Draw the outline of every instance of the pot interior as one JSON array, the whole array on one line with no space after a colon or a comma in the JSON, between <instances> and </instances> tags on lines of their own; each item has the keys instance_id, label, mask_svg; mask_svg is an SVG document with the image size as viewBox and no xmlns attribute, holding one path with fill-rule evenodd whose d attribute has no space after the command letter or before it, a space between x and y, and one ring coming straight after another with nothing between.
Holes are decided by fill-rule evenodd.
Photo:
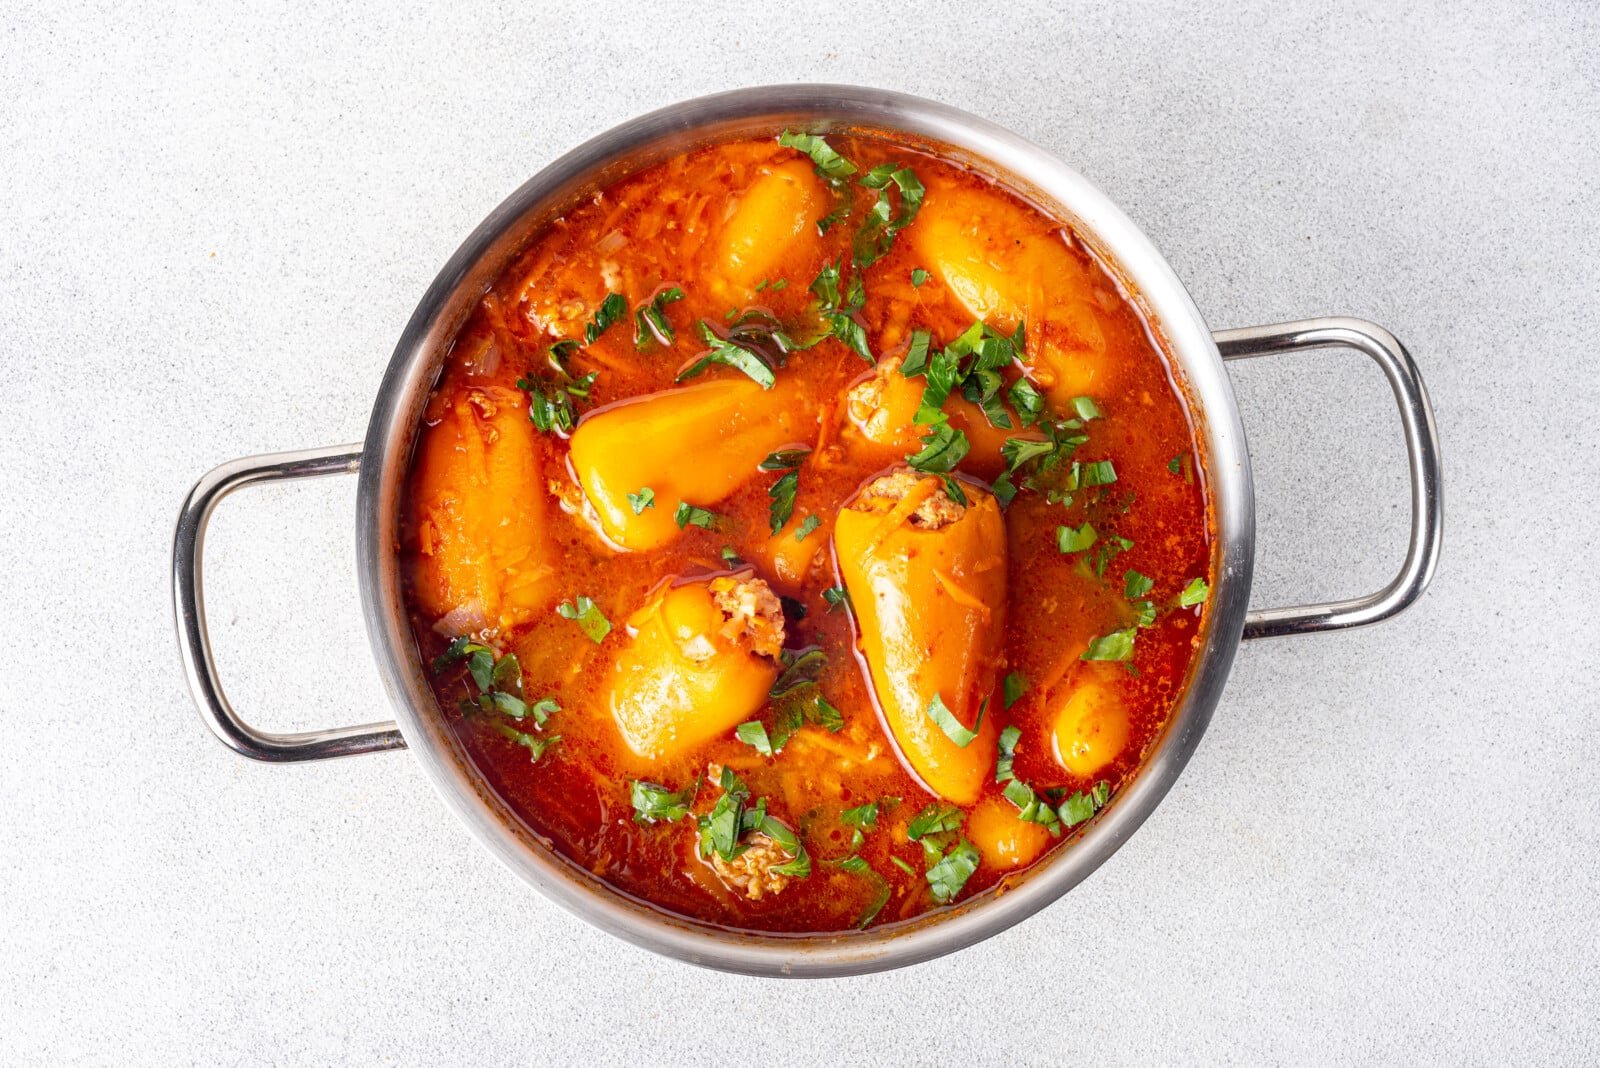
<instances>
[{"instance_id":1,"label":"pot interior","mask_svg":"<svg viewBox=\"0 0 1600 1068\"><path fill-rule=\"evenodd\" d=\"M507 866L566 908L630 942L697 964L760 975L839 975L894 968L946 953L1003 930L1064 894L1107 859L1160 802L1196 746L1223 687L1243 626L1253 555L1253 511L1248 460L1234 399L1214 343L1194 304L1161 255L1113 204L1066 165L1006 130L941 105L881 90L834 86L789 86L742 90L684 102L625 123L579 147L540 172L492 212L459 249L429 288L400 338L376 400L365 444L358 494L358 555L365 617L375 656L404 736L448 805ZM733 931L673 916L619 891L568 861L520 821L471 766L438 712L406 616L397 556L402 492L422 409L458 331L483 293L536 233L587 193L688 148L786 129L893 134L982 172L1072 225L1143 313L1184 395L1205 453L1200 463L1215 526L1212 601L1182 697L1137 773L1071 843L979 896L922 918L849 934L772 935Z\"/></svg>"}]
</instances>

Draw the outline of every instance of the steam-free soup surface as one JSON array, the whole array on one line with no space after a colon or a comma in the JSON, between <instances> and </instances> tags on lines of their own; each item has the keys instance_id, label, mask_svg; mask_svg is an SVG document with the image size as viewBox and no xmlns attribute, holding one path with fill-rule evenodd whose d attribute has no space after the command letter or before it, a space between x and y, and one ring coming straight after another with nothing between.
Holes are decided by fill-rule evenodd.
<instances>
[{"instance_id":1,"label":"steam-free soup surface","mask_svg":"<svg viewBox=\"0 0 1600 1068\"><path fill-rule=\"evenodd\" d=\"M1181 695L1209 590L1210 522L1184 399L1134 304L1063 223L973 171L895 140L774 131L773 137L695 149L596 192L543 230L496 283L461 332L428 405L410 476L402 549L415 632L445 716L472 761L513 811L564 855L613 887L683 916L756 931L840 931L901 921L978 895L1070 843L1132 776Z\"/></svg>"}]
</instances>

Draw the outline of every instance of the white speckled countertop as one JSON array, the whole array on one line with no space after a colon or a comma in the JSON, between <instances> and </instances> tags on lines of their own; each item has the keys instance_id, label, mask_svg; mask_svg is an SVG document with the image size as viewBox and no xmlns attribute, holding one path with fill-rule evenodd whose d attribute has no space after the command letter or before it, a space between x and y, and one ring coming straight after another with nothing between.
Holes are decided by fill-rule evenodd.
<instances>
[{"instance_id":1,"label":"white speckled countertop","mask_svg":"<svg viewBox=\"0 0 1600 1068\"><path fill-rule=\"evenodd\" d=\"M7 1062L705 1062L754 1044L760 1063L1589 1062L1600 1058L1600 572L1595 525L1600 513L1600 18L1590 3L1473 4L1232 4L1216 16L1123 2L1054 13L1041 4L801 5L767 17L708 5L498 4L184 4L181 11L21 1L0 11L0 575L4 575L0 779L0 1060ZM1082 887L1023 926L949 959L866 979L780 984L704 972L634 950L548 905L473 844L404 753L298 767L253 765L212 741L190 706L174 650L167 581L172 522L186 488L208 466L241 454L359 439L389 349L434 272L486 211L542 164L604 127L672 100L740 85L803 80L870 83L930 96L1009 125L1078 166L1152 234L1215 327L1336 313L1375 318L1409 343L1435 399L1446 467L1447 545L1433 590L1403 618L1356 633L1248 645L1197 757L1146 827ZM1406 515L1399 429L1381 375L1358 355L1234 367L1259 481L1258 605L1353 594L1381 584L1400 560ZM234 497L214 524L208 588L220 661L237 706L265 726L324 726L383 714L353 589L352 481L334 480Z\"/></svg>"}]
</instances>

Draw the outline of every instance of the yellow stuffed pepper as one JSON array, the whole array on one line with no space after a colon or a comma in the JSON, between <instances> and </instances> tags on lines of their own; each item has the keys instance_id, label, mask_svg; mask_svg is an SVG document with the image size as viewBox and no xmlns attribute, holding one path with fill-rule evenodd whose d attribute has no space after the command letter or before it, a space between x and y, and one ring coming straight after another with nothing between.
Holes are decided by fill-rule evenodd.
<instances>
[{"instance_id":1,"label":"yellow stuffed pepper","mask_svg":"<svg viewBox=\"0 0 1600 1068\"><path fill-rule=\"evenodd\" d=\"M546 497L541 476L543 447L529 421L525 394L500 385L463 389L453 397L441 422L426 432L419 446L414 481L415 508L410 536L417 554L413 577L416 596L423 609L438 617L455 616L457 635L490 626L506 628L548 608L553 598L553 569L546 555Z\"/></svg>"},{"instance_id":2,"label":"yellow stuffed pepper","mask_svg":"<svg viewBox=\"0 0 1600 1068\"><path fill-rule=\"evenodd\" d=\"M675 756L727 732L760 710L779 674L778 660L785 635L780 601L765 583L749 572L666 585L627 620L628 640L607 676L607 704L625 742L637 756L653 760Z\"/></svg>"},{"instance_id":3,"label":"yellow stuffed pepper","mask_svg":"<svg viewBox=\"0 0 1600 1068\"><path fill-rule=\"evenodd\" d=\"M991 494L965 484L966 506L949 498L942 480L899 469L874 480L837 517L834 536L838 565L854 610L862 650L881 712L905 763L933 793L962 805L974 803L994 766L997 730L994 718L983 713L994 693L1004 624L1006 569L1006 533L1000 509Z\"/></svg>"},{"instance_id":4,"label":"yellow stuffed pepper","mask_svg":"<svg viewBox=\"0 0 1600 1068\"><path fill-rule=\"evenodd\" d=\"M680 502L706 509L716 504L757 474L760 462L774 449L811 437L815 428L815 405L801 390L794 376L779 375L775 386L767 390L748 378L728 378L670 389L607 408L584 418L570 440L572 467L604 534L622 549L647 552L672 542L683 530L674 516ZM653 495L650 505L639 504L644 488Z\"/></svg>"}]
</instances>

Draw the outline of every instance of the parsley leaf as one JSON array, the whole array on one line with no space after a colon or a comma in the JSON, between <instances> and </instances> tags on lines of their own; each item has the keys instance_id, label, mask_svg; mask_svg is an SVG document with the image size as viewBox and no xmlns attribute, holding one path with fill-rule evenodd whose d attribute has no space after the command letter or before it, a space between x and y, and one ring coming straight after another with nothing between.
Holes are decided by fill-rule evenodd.
<instances>
[{"instance_id":1,"label":"parsley leaf","mask_svg":"<svg viewBox=\"0 0 1600 1068\"><path fill-rule=\"evenodd\" d=\"M977 737L987 708L988 697L981 703L976 723L970 730L960 723L944 703L940 694L936 692L931 700L927 709L927 714L953 743L959 747L965 748Z\"/></svg>"},{"instance_id":2,"label":"parsley leaf","mask_svg":"<svg viewBox=\"0 0 1600 1068\"><path fill-rule=\"evenodd\" d=\"M774 451L761 461L759 465L759 470L766 471L784 471L798 468L806 457L812 451L808 448L795 448L790 449Z\"/></svg>"},{"instance_id":3,"label":"parsley leaf","mask_svg":"<svg viewBox=\"0 0 1600 1068\"><path fill-rule=\"evenodd\" d=\"M634 810L634 818L637 823L673 822L687 815L699 784L698 778L692 785L679 792L673 792L658 784L635 779L631 785L631 799Z\"/></svg>"},{"instance_id":4,"label":"parsley leaf","mask_svg":"<svg viewBox=\"0 0 1600 1068\"><path fill-rule=\"evenodd\" d=\"M799 525L794 535L794 541L802 542L819 528L821 524L820 518L813 514L806 517Z\"/></svg>"},{"instance_id":5,"label":"parsley leaf","mask_svg":"<svg viewBox=\"0 0 1600 1068\"><path fill-rule=\"evenodd\" d=\"M1014 671L1005 676L1002 684L1003 692L1004 707L1009 710L1029 689L1029 683L1021 672Z\"/></svg>"},{"instance_id":6,"label":"parsley leaf","mask_svg":"<svg viewBox=\"0 0 1600 1068\"><path fill-rule=\"evenodd\" d=\"M930 835L958 830L965 818L962 810L950 804L936 802L927 806L912 819L907 828L907 835L910 840L916 841Z\"/></svg>"},{"instance_id":7,"label":"parsley leaf","mask_svg":"<svg viewBox=\"0 0 1600 1068\"><path fill-rule=\"evenodd\" d=\"M627 299L620 293L612 292L606 296L591 320L585 327L585 344L592 344L612 325L627 312Z\"/></svg>"},{"instance_id":8,"label":"parsley leaf","mask_svg":"<svg viewBox=\"0 0 1600 1068\"><path fill-rule=\"evenodd\" d=\"M1144 597L1153 587L1154 583L1153 579L1135 570L1131 569L1125 572L1125 583L1124 592L1125 598L1131 601Z\"/></svg>"},{"instance_id":9,"label":"parsley leaf","mask_svg":"<svg viewBox=\"0 0 1600 1068\"><path fill-rule=\"evenodd\" d=\"M853 261L857 267L867 267L881 259L889 250L896 235L913 221L919 212L925 192L924 186L910 168L885 162L873 168L859 180L862 185L878 191L878 198L868 211L867 218L854 240ZM889 190L891 185L898 190L900 203L899 211L893 211Z\"/></svg>"},{"instance_id":10,"label":"parsley leaf","mask_svg":"<svg viewBox=\"0 0 1600 1068\"><path fill-rule=\"evenodd\" d=\"M1110 787L1104 782L1099 782L1088 792L1078 792L1066 798L1059 807L1058 814L1062 823L1069 828L1087 820L1103 807L1109 799Z\"/></svg>"},{"instance_id":11,"label":"parsley leaf","mask_svg":"<svg viewBox=\"0 0 1600 1068\"><path fill-rule=\"evenodd\" d=\"M600 644L611 631L612 625L590 597L579 595L572 601L563 601L557 607L557 613L562 617L577 622L581 630L596 644Z\"/></svg>"},{"instance_id":12,"label":"parsley leaf","mask_svg":"<svg viewBox=\"0 0 1600 1068\"><path fill-rule=\"evenodd\" d=\"M1098 536L1093 526L1086 521L1081 527L1075 529L1064 525L1057 527L1057 542L1059 551L1064 554L1071 554L1081 552L1093 546Z\"/></svg>"},{"instance_id":13,"label":"parsley leaf","mask_svg":"<svg viewBox=\"0 0 1600 1068\"><path fill-rule=\"evenodd\" d=\"M1044 397L1026 377L1019 377L1012 385L1008 392L1009 398L1018 415L1021 427L1026 428L1036 423L1043 414L1045 403Z\"/></svg>"},{"instance_id":14,"label":"parsley leaf","mask_svg":"<svg viewBox=\"0 0 1600 1068\"><path fill-rule=\"evenodd\" d=\"M906 457L907 464L916 470L926 473L945 473L953 470L968 453L970 446L965 434L945 422L930 428L929 432L923 439L923 449Z\"/></svg>"},{"instance_id":15,"label":"parsley leaf","mask_svg":"<svg viewBox=\"0 0 1600 1068\"><path fill-rule=\"evenodd\" d=\"M771 367L761 355L728 339L718 336L702 321L702 337L712 347L697 360L677 375L674 382L681 382L699 375L715 365L728 366L740 371L767 390L775 386L776 378Z\"/></svg>"},{"instance_id":16,"label":"parsley leaf","mask_svg":"<svg viewBox=\"0 0 1600 1068\"><path fill-rule=\"evenodd\" d=\"M529 750L532 762L537 762L550 746L562 741L560 735L541 736L521 731L504 722L498 721L493 724L495 730L503 736Z\"/></svg>"},{"instance_id":17,"label":"parsley leaf","mask_svg":"<svg viewBox=\"0 0 1600 1068\"><path fill-rule=\"evenodd\" d=\"M1207 583L1203 577L1197 577L1191 581L1179 595L1178 604L1182 607L1187 607L1203 603L1208 598L1209 588Z\"/></svg>"},{"instance_id":18,"label":"parsley leaf","mask_svg":"<svg viewBox=\"0 0 1600 1068\"><path fill-rule=\"evenodd\" d=\"M1092 420L1103 417L1103 413L1092 398L1087 396L1078 396L1071 399L1071 403L1078 418L1086 422Z\"/></svg>"},{"instance_id":19,"label":"parsley leaf","mask_svg":"<svg viewBox=\"0 0 1600 1068\"><path fill-rule=\"evenodd\" d=\"M641 349L653 340L663 345L671 345L675 339L675 333L665 314L665 305L684 299L685 294L681 288L671 287L656 294L652 299L635 310L634 345Z\"/></svg>"},{"instance_id":20,"label":"parsley leaf","mask_svg":"<svg viewBox=\"0 0 1600 1068\"><path fill-rule=\"evenodd\" d=\"M1136 628L1127 628L1094 638L1090 642L1087 649L1079 658L1084 661L1129 661L1132 656L1136 632Z\"/></svg>"},{"instance_id":21,"label":"parsley leaf","mask_svg":"<svg viewBox=\"0 0 1600 1068\"><path fill-rule=\"evenodd\" d=\"M641 514L645 509L654 507L655 494L651 487L645 486L636 493L630 493L626 495L632 511L636 516Z\"/></svg>"},{"instance_id":22,"label":"parsley leaf","mask_svg":"<svg viewBox=\"0 0 1600 1068\"><path fill-rule=\"evenodd\" d=\"M784 131L778 138L780 146L796 149L810 157L819 175L831 182L840 182L857 172L857 167L834 150L822 137L801 132Z\"/></svg>"},{"instance_id":23,"label":"parsley leaf","mask_svg":"<svg viewBox=\"0 0 1600 1068\"><path fill-rule=\"evenodd\" d=\"M978 866L980 857L978 851L968 842L963 840L927 871L926 878L935 900L942 904L948 903L958 895Z\"/></svg>"},{"instance_id":24,"label":"parsley leaf","mask_svg":"<svg viewBox=\"0 0 1600 1068\"><path fill-rule=\"evenodd\" d=\"M921 268L915 268L911 273L911 282L914 287L921 287L931 276L929 272Z\"/></svg>"},{"instance_id":25,"label":"parsley leaf","mask_svg":"<svg viewBox=\"0 0 1600 1068\"><path fill-rule=\"evenodd\" d=\"M996 765L995 782L1002 783L1014 780L1015 776L1013 769L1016 745L1021 736L1021 729L1011 724L1001 732L998 741L998 755Z\"/></svg>"},{"instance_id":26,"label":"parsley leaf","mask_svg":"<svg viewBox=\"0 0 1600 1068\"><path fill-rule=\"evenodd\" d=\"M750 721L737 725L735 733L739 740L753 747L763 756L771 757L774 753L774 748L764 724L759 721Z\"/></svg>"},{"instance_id":27,"label":"parsley leaf","mask_svg":"<svg viewBox=\"0 0 1600 1068\"><path fill-rule=\"evenodd\" d=\"M843 585L825 588L821 594L828 607L829 611L842 607L849 612L852 608L848 592Z\"/></svg>"},{"instance_id":28,"label":"parsley leaf","mask_svg":"<svg viewBox=\"0 0 1600 1068\"><path fill-rule=\"evenodd\" d=\"M792 516L798 485L798 471L791 470L779 478L768 490L768 495L771 502L769 509L769 529L774 536L780 532Z\"/></svg>"},{"instance_id":29,"label":"parsley leaf","mask_svg":"<svg viewBox=\"0 0 1600 1068\"><path fill-rule=\"evenodd\" d=\"M684 501L680 501L674 513L674 520L680 529L692 525L708 530L714 528L717 518L715 513L703 508L693 506Z\"/></svg>"},{"instance_id":30,"label":"parsley leaf","mask_svg":"<svg viewBox=\"0 0 1600 1068\"><path fill-rule=\"evenodd\" d=\"M785 649L780 652L780 659L783 669L769 692L769 697L776 700L807 686L816 685L821 672L827 662L827 654L819 648L813 647L797 652Z\"/></svg>"}]
</instances>

